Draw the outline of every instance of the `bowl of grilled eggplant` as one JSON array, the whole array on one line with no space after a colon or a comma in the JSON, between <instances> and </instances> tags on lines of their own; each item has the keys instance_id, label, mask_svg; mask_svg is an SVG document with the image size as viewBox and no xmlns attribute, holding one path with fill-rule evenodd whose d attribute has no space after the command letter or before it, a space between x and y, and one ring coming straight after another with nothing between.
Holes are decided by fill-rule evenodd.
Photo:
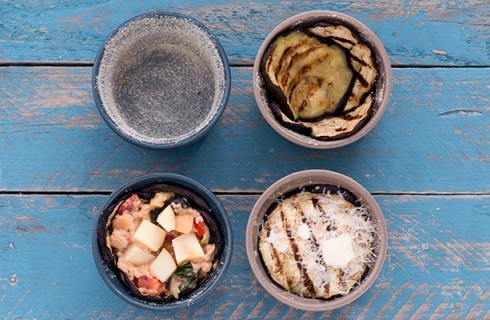
<instances>
[{"instance_id":1,"label":"bowl of grilled eggplant","mask_svg":"<svg viewBox=\"0 0 490 320\"><path fill-rule=\"evenodd\" d=\"M383 115L391 95L392 78L390 62L384 47L375 34L359 21L347 15L330 11L310 11L291 17L275 27L264 41L256 56L253 72L253 86L255 98L262 114L271 127L289 141L305 147L320 149L337 148L351 143L363 137L373 128Z\"/></svg>"},{"instance_id":2,"label":"bowl of grilled eggplant","mask_svg":"<svg viewBox=\"0 0 490 320\"><path fill-rule=\"evenodd\" d=\"M354 301L369 289L381 271L386 256L387 244L387 233L385 220L377 203L368 191L355 181L345 175L325 170L307 170L291 174L277 181L264 192L253 207L247 226L246 235L246 249L249 262L255 276L266 291L279 301L292 307L308 311L326 311L344 306Z\"/></svg>"},{"instance_id":3,"label":"bowl of grilled eggplant","mask_svg":"<svg viewBox=\"0 0 490 320\"><path fill-rule=\"evenodd\" d=\"M112 193L102 206L94 228L92 249L96 266L104 281L113 292L128 303L145 309L157 311L168 311L187 307L206 298L219 284L222 280L231 260L232 248L231 224L225 210L215 195L201 184L184 176L168 173L153 173L136 177Z\"/></svg>"}]
</instances>

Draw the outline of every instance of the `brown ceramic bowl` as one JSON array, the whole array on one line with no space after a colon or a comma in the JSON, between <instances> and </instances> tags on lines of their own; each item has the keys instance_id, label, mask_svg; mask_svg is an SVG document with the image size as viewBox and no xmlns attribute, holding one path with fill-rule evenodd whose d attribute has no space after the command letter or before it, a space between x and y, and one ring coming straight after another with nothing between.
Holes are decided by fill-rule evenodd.
<instances>
[{"instance_id":1,"label":"brown ceramic bowl","mask_svg":"<svg viewBox=\"0 0 490 320\"><path fill-rule=\"evenodd\" d=\"M298 309L309 311L325 311L345 306L360 297L374 283L382 268L386 256L387 244L387 233L385 219L376 201L367 190L351 178L335 172L323 170L307 170L291 174L279 180L269 187L260 197L253 208L247 225L246 236L246 247L248 259L253 272L266 291L278 300L285 304ZM360 285L356 286L346 295L329 299L320 299L304 298L285 290L273 281L262 261L258 248L260 226L269 208L283 195L290 192L299 191L306 186L320 184L329 184L343 188L351 192L363 205L367 206L369 214L377 229L377 237L375 245L377 257L373 265L361 281Z\"/></svg>"},{"instance_id":2,"label":"brown ceramic bowl","mask_svg":"<svg viewBox=\"0 0 490 320\"><path fill-rule=\"evenodd\" d=\"M259 50L255 60L253 72L253 88L256 101L261 112L265 119L273 129L286 139L294 143L305 147L317 149L328 149L341 147L357 141L373 129L382 116L387 106L391 95L392 83L392 75L390 62L385 49L380 41L374 33L363 24L357 20L347 15L331 11L311 11L296 15L284 21L272 30L263 43ZM374 86L374 104L370 118L361 128L352 134L342 138L334 140L319 140L292 130L279 123L272 112L267 92L265 87L263 78L260 70L263 58L270 46L278 35L282 34L293 28L313 25L318 23L330 23L343 25L356 33L371 50L378 72L378 76Z\"/></svg>"}]
</instances>

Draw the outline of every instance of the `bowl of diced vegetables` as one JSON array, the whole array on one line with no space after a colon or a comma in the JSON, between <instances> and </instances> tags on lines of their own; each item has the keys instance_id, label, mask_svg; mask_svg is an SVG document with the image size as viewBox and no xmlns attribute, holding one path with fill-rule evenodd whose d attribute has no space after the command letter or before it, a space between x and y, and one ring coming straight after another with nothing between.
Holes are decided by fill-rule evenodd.
<instances>
[{"instance_id":1,"label":"bowl of diced vegetables","mask_svg":"<svg viewBox=\"0 0 490 320\"><path fill-rule=\"evenodd\" d=\"M230 221L226 212L219 200L211 191L199 183L187 177L170 173L152 173L137 177L120 187L112 193L101 207L94 229L92 246L94 259L98 270L103 280L113 292L128 303L148 310L161 311L173 310L189 306L203 300L220 284L231 261L232 249L232 234Z\"/></svg>"}]
</instances>

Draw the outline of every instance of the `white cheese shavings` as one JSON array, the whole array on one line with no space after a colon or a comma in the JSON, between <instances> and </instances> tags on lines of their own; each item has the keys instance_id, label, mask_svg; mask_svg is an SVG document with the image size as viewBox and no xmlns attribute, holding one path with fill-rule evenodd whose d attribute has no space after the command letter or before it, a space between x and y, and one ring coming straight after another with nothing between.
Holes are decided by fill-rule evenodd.
<instances>
[{"instance_id":1,"label":"white cheese shavings","mask_svg":"<svg viewBox=\"0 0 490 320\"><path fill-rule=\"evenodd\" d=\"M298 236L306 240L310 238L310 233L308 225L304 223L302 223L298 228Z\"/></svg>"},{"instance_id":2,"label":"white cheese shavings","mask_svg":"<svg viewBox=\"0 0 490 320\"><path fill-rule=\"evenodd\" d=\"M346 268L349 263L355 256L353 248L353 242L351 236L344 234L334 238L323 241L320 245L322 252L323 257L326 264L335 268Z\"/></svg>"},{"instance_id":3,"label":"white cheese shavings","mask_svg":"<svg viewBox=\"0 0 490 320\"><path fill-rule=\"evenodd\" d=\"M283 232L279 232L277 233L273 230L271 230L268 238L266 238L266 241L274 247L278 252L283 253L287 251L289 241L286 234Z\"/></svg>"}]
</instances>

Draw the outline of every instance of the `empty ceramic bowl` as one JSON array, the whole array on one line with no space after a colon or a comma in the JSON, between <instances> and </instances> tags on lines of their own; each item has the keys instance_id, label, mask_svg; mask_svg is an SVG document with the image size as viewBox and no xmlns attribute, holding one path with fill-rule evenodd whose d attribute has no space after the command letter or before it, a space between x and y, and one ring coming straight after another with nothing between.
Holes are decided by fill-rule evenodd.
<instances>
[{"instance_id":1,"label":"empty ceramic bowl","mask_svg":"<svg viewBox=\"0 0 490 320\"><path fill-rule=\"evenodd\" d=\"M110 127L123 138L138 145L158 149L177 147L191 143L204 136L219 119L228 101L231 82L229 64L224 50L218 40L207 27L192 18L176 13L155 12L141 15L128 20L113 31L101 47L95 60L92 79L93 95L100 114Z\"/></svg>"},{"instance_id":2,"label":"empty ceramic bowl","mask_svg":"<svg viewBox=\"0 0 490 320\"><path fill-rule=\"evenodd\" d=\"M248 259L253 272L264 289L276 299L292 307L308 311L325 311L345 306L360 297L373 284L381 270L385 259L387 247L387 234L385 220L378 205L369 192L352 179L339 173L323 170L306 170L289 175L277 181L262 194L254 206L247 225L246 236L246 247Z\"/></svg>"},{"instance_id":3,"label":"empty ceramic bowl","mask_svg":"<svg viewBox=\"0 0 490 320\"><path fill-rule=\"evenodd\" d=\"M222 281L231 261L233 243L231 225L227 213L215 195L205 187L192 179L180 175L168 173L151 173L135 178L114 191L103 204L97 217L92 238L92 250L97 269L106 285L118 296L132 305L149 310L158 311L169 311L188 307L205 299Z\"/></svg>"},{"instance_id":4,"label":"empty ceramic bowl","mask_svg":"<svg viewBox=\"0 0 490 320\"><path fill-rule=\"evenodd\" d=\"M376 124L384 113L391 95L392 79L390 62L382 44L373 32L360 22L347 15L330 11L310 11L291 17L274 28L264 41L256 56L253 72L253 88L256 101L261 113L272 128L289 141L305 147L320 149L325 149L341 147L356 141L367 134Z\"/></svg>"}]
</instances>

